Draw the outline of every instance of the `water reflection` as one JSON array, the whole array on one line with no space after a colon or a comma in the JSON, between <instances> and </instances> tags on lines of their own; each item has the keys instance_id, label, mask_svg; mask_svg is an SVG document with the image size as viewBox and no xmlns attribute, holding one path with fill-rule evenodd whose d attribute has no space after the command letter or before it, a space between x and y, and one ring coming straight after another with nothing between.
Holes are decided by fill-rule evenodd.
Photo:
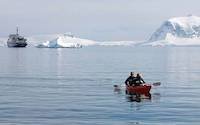
<instances>
[{"instance_id":1,"label":"water reflection","mask_svg":"<svg viewBox=\"0 0 200 125\"><path fill-rule=\"evenodd\" d=\"M141 102L145 100L151 100L151 94L149 93L145 94L135 94L127 95L126 98L128 102Z\"/></svg>"},{"instance_id":2,"label":"water reflection","mask_svg":"<svg viewBox=\"0 0 200 125\"><path fill-rule=\"evenodd\" d=\"M120 86L116 85L112 86L114 87L114 92L118 94L121 94L122 93L121 90Z\"/></svg>"},{"instance_id":3,"label":"water reflection","mask_svg":"<svg viewBox=\"0 0 200 125\"><path fill-rule=\"evenodd\" d=\"M132 122L128 123L128 125L139 125L141 123L137 122Z\"/></svg>"}]
</instances>

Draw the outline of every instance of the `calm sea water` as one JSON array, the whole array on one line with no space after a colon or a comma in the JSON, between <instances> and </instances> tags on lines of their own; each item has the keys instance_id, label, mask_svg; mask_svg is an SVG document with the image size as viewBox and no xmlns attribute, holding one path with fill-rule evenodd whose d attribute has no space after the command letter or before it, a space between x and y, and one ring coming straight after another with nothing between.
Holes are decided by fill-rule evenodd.
<instances>
[{"instance_id":1,"label":"calm sea water","mask_svg":"<svg viewBox=\"0 0 200 125\"><path fill-rule=\"evenodd\" d=\"M118 125L133 125L137 124L142 125L186 125L190 124L195 125L200 125L200 57L200 48L196 47L172 47L168 48L140 47L86 47L79 49L50 49L28 48L0 48L0 124L5 125L56 125ZM158 87L153 87L151 91L152 99L142 99L141 102L132 101L125 95L124 88L119 92L114 92L113 84L122 84L129 74L130 71L141 72L146 82L159 82L163 83Z\"/></svg>"}]
</instances>

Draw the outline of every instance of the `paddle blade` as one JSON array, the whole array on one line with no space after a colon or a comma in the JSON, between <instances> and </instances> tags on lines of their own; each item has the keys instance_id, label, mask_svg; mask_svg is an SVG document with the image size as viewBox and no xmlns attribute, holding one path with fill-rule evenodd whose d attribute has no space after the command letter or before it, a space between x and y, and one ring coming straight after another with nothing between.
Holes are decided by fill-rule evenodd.
<instances>
[{"instance_id":1,"label":"paddle blade","mask_svg":"<svg viewBox=\"0 0 200 125\"><path fill-rule=\"evenodd\" d=\"M118 85L113 85L115 93L116 92L117 92L121 91L121 87Z\"/></svg>"},{"instance_id":2,"label":"paddle blade","mask_svg":"<svg viewBox=\"0 0 200 125\"><path fill-rule=\"evenodd\" d=\"M156 82L151 85L155 86L160 86L161 84L161 82Z\"/></svg>"},{"instance_id":3,"label":"paddle blade","mask_svg":"<svg viewBox=\"0 0 200 125\"><path fill-rule=\"evenodd\" d=\"M113 87L119 87L119 85L113 85Z\"/></svg>"}]
</instances>

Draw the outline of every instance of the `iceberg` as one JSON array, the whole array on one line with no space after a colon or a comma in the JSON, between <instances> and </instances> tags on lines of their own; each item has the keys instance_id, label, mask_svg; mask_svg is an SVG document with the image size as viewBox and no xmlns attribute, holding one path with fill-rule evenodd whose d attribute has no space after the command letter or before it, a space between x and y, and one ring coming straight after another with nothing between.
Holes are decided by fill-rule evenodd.
<instances>
[{"instance_id":1,"label":"iceberg","mask_svg":"<svg viewBox=\"0 0 200 125\"><path fill-rule=\"evenodd\" d=\"M189 15L185 17L178 17L172 18L166 21L155 31L146 44L147 45L158 46L156 45L161 46L170 45L183 46L200 45L200 17L192 15Z\"/></svg>"},{"instance_id":2,"label":"iceberg","mask_svg":"<svg viewBox=\"0 0 200 125\"><path fill-rule=\"evenodd\" d=\"M36 47L41 48L81 48L83 46L95 45L97 43L94 41L85 39L81 39L73 36L74 35L69 34L66 34L62 35L58 35L58 37L56 39L49 41L44 42L37 45L36 46Z\"/></svg>"}]
</instances>

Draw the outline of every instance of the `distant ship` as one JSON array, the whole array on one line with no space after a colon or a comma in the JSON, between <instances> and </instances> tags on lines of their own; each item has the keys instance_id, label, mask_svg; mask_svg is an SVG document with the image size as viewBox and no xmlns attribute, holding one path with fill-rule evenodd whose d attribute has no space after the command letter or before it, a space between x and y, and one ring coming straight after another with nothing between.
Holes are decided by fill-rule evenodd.
<instances>
[{"instance_id":1,"label":"distant ship","mask_svg":"<svg viewBox=\"0 0 200 125\"><path fill-rule=\"evenodd\" d=\"M20 36L18 32L18 27L17 30L16 34L11 34L9 35L9 39L7 41L7 46L10 47L26 47L27 45L27 41L26 43L27 39L23 38L25 37Z\"/></svg>"}]
</instances>

